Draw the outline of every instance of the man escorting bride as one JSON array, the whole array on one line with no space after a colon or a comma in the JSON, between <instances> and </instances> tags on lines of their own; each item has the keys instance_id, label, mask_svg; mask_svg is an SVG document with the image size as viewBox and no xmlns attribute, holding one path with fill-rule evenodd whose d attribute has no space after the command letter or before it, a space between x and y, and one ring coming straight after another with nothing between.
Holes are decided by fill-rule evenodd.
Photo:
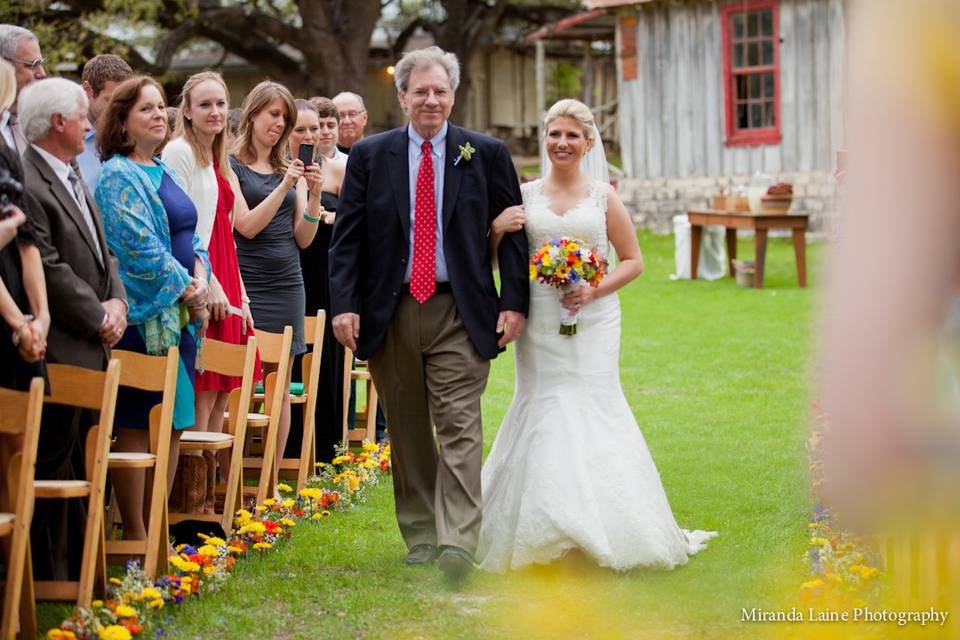
<instances>
[{"instance_id":1,"label":"man escorting bride","mask_svg":"<svg viewBox=\"0 0 960 640\"><path fill-rule=\"evenodd\" d=\"M681 531L674 520L655 467L621 390L618 371L620 310L615 291L639 275L643 263L629 215L607 183L591 180L580 171L581 158L594 146L595 130L589 109L574 101L561 101L548 113L546 149L552 168L546 179L525 186L522 194L504 143L447 123L460 75L456 56L434 47L406 53L394 71L399 99L411 124L360 141L351 149L330 251L333 326L336 339L368 361L391 427L397 520L408 548L407 564L438 563L449 579L460 580L473 568L475 551L484 569L498 571L551 560L577 548L603 565L622 570L637 566L674 567L702 548L710 533ZM577 336L558 335L561 300L557 290L528 282L529 255L544 243L560 236L577 237L605 257L612 243L621 263L594 289L581 287L563 296L562 305L580 316ZM480 402L493 356L518 335L516 393L483 472L481 503L482 440ZM618 461L607 465L603 481L595 480L591 462L600 442L617 442ZM492 276L491 256L496 254L502 286L498 297Z\"/></svg>"}]
</instances>

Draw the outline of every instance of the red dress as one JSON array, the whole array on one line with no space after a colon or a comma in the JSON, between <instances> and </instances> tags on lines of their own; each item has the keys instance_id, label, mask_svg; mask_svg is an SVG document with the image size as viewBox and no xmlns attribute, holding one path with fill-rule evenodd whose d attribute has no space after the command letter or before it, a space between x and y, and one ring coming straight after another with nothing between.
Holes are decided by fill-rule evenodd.
<instances>
[{"instance_id":1,"label":"red dress","mask_svg":"<svg viewBox=\"0 0 960 640\"><path fill-rule=\"evenodd\" d=\"M230 217L233 208L235 196L227 180L221 176L215 160L214 167L218 188L218 197L213 228L208 250L211 267L231 306L242 309L242 299L238 261ZM223 321L210 321L205 337L233 344L245 344L248 334L242 334L242 317L229 313ZM229 391L241 385L241 379L212 372L197 373L195 387L196 392L209 391ZM255 365L255 381L261 378L261 367L258 355Z\"/></svg>"}]
</instances>

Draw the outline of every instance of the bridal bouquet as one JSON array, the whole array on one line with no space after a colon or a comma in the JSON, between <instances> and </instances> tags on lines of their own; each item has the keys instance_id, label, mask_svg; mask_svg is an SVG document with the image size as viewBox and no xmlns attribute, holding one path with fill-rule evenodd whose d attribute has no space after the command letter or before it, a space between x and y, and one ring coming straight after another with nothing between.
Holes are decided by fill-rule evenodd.
<instances>
[{"instance_id":1,"label":"bridal bouquet","mask_svg":"<svg viewBox=\"0 0 960 640\"><path fill-rule=\"evenodd\" d=\"M556 287L564 294L585 283L596 288L606 272L607 261L588 247L581 239L562 237L546 243L534 254L530 261L530 279ZM560 315L561 324L560 335L575 335L578 315L567 310L561 306Z\"/></svg>"}]
</instances>

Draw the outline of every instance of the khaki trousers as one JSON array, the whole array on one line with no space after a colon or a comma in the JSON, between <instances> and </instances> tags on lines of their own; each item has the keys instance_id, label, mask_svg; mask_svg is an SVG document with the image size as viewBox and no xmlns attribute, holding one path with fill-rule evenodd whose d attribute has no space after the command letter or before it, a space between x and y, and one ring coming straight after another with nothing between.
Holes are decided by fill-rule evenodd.
<instances>
[{"instance_id":1,"label":"khaki trousers","mask_svg":"<svg viewBox=\"0 0 960 640\"><path fill-rule=\"evenodd\" d=\"M391 443L396 512L400 529L408 548L420 544L453 545L474 554L481 522L481 499L482 427L480 398L486 386L490 364L476 352L456 308L452 293L436 294L421 305L409 293L403 292L382 346L367 362L385 410Z\"/></svg>"}]
</instances>

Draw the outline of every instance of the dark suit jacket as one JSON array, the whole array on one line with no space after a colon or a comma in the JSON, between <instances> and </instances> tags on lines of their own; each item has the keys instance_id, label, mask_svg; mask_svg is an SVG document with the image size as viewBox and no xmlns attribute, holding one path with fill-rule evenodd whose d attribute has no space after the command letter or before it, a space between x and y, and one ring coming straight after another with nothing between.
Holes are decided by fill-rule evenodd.
<instances>
[{"instance_id":1,"label":"dark suit jacket","mask_svg":"<svg viewBox=\"0 0 960 640\"><path fill-rule=\"evenodd\" d=\"M70 364L95 369L105 368L110 352L100 341L99 330L105 314L100 302L113 298L126 298L118 270L118 262L106 243L100 214L92 195L83 187L96 225L97 237L92 239L76 201L43 157L30 146L22 156L28 221L43 260L49 307L52 320L47 342L47 358L49 362ZM99 244L103 261L98 260L93 243Z\"/></svg>"},{"instance_id":2,"label":"dark suit jacket","mask_svg":"<svg viewBox=\"0 0 960 640\"><path fill-rule=\"evenodd\" d=\"M330 252L331 314L351 312L360 314L360 333L357 356L364 360L377 351L383 340L399 298L409 256L410 212L408 137L406 126L360 140L351 147L334 226ZM498 249L501 290L498 298L492 271L488 237L492 221L506 207L521 203L519 181L505 145L499 140L449 124L446 140L442 218L445 261L456 305L474 347L483 358L492 359L498 354L496 324L500 310L528 311L529 293L527 245L524 231L505 235ZM475 150L470 161L462 160L454 167L460 146L469 143Z\"/></svg>"}]
</instances>

